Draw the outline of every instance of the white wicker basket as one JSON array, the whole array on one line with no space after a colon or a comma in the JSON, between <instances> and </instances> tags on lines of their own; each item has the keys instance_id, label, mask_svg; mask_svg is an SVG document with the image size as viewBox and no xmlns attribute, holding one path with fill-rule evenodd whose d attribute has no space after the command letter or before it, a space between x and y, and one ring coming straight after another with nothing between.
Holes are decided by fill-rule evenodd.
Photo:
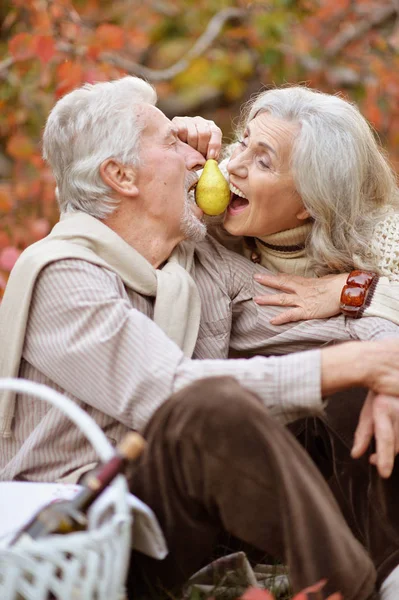
<instances>
[{"instance_id":1,"label":"white wicker basket","mask_svg":"<svg viewBox=\"0 0 399 600\"><path fill-rule=\"evenodd\" d=\"M29 540L22 545L0 548L0 600L47 600L52 597L61 600L115 600L124 598L124 585L129 559L132 518L127 501L128 486L124 477L119 475L104 493L100 495L89 511L89 527L87 531L64 535L52 535L39 540ZM0 380L0 391L7 389L37 397L51 403L65 413L84 433L95 449L101 461L108 461L114 454L114 449L96 423L81 409L67 398L47 387L26 380L9 378Z\"/></svg>"}]
</instances>

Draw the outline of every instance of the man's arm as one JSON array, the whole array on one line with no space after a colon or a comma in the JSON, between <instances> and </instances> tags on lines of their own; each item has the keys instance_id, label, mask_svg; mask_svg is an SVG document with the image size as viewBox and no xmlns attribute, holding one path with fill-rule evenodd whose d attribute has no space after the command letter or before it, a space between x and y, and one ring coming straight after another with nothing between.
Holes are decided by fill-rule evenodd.
<instances>
[{"instance_id":1,"label":"man's arm","mask_svg":"<svg viewBox=\"0 0 399 600\"><path fill-rule=\"evenodd\" d=\"M68 393L132 428L142 429L155 411L172 393L193 381L207 376L230 375L260 396L267 407L284 422L306 414L322 411L322 396L333 390L328 376L331 365L327 359L333 354L334 364L334 389L343 389L352 385L367 385L372 382L374 391L399 394L399 342L393 342L389 354L383 356L385 369L390 379L384 379L374 365L375 380L365 378L364 372L343 375L343 366L357 357L360 361L367 344L341 345L339 355L335 347L272 358L257 357L250 360L187 360L181 351L141 310L146 311L146 300L141 298L140 310L133 309L119 278L112 273L83 261L59 261L45 269L37 282L32 303L23 357ZM376 365L382 362L376 350Z\"/></svg>"},{"instance_id":2,"label":"man's arm","mask_svg":"<svg viewBox=\"0 0 399 600\"><path fill-rule=\"evenodd\" d=\"M266 405L285 422L322 409L320 389L320 356L318 352L294 354L283 359L275 357L268 359L257 357L251 360L190 360L185 358L182 352L146 314L152 316L152 301L137 295L133 298L134 309L121 281L114 273L83 261L66 260L56 262L44 269L36 284L32 301L23 355L24 359L70 394L132 428L142 429L156 409L175 391L195 380L209 376L230 375L261 396Z\"/></svg>"}]
</instances>

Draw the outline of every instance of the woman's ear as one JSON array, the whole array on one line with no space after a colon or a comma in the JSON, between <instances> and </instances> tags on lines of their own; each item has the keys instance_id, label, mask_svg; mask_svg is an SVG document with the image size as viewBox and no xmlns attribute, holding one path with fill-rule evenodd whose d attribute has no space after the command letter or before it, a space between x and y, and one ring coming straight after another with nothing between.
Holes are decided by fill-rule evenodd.
<instances>
[{"instance_id":1,"label":"woman's ear","mask_svg":"<svg viewBox=\"0 0 399 600\"><path fill-rule=\"evenodd\" d=\"M128 197L133 197L138 195L138 188L136 184L137 173L135 168L131 165L124 165L113 158L109 158L100 165L100 174L103 182L120 195Z\"/></svg>"},{"instance_id":2,"label":"woman's ear","mask_svg":"<svg viewBox=\"0 0 399 600\"><path fill-rule=\"evenodd\" d=\"M297 214L296 216L298 220L306 220L310 218L310 214L309 213L305 207L303 207Z\"/></svg>"}]
</instances>

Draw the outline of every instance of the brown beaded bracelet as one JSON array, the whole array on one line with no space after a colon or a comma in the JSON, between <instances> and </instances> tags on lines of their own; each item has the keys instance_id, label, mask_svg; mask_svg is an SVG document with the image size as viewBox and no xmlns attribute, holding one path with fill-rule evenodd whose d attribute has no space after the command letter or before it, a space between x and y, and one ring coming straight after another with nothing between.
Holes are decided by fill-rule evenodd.
<instances>
[{"instance_id":1,"label":"brown beaded bracelet","mask_svg":"<svg viewBox=\"0 0 399 600\"><path fill-rule=\"evenodd\" d=\"M359 270L354 270L348 275L345 286L343 287L340 300L340 311L345 315L354 318L360 318L365 308L369 304L376 285L378 281L378 276L376 273Z\"/></svg>"}]
</instances>

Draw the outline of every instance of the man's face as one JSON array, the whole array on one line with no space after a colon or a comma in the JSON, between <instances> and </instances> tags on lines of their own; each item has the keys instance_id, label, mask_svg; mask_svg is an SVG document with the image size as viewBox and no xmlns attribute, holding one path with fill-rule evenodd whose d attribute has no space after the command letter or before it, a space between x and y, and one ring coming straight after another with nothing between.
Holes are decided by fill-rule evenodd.
<instances>
[{"instance_id":1,"label":"man's face","mask_svg":"<svg viewBox=\"0 0 399 600\"><path fill-rule=\"evenodd\" d=\"M160 110L153 106L145 104L139 108L139 118L144 127L141 135L140 150L140 164L138 170L137 184L146 215L155 223L161 226L162 231L169 240L177 240L190 239L198 242L206 235L206 226L201 222L202 212L193 200L193 194L188 194L189 190L198 179L195 170L201 167L205 162L204 156L177 138L177 130L171 122Z\"/></svg>"}]
</instances>

